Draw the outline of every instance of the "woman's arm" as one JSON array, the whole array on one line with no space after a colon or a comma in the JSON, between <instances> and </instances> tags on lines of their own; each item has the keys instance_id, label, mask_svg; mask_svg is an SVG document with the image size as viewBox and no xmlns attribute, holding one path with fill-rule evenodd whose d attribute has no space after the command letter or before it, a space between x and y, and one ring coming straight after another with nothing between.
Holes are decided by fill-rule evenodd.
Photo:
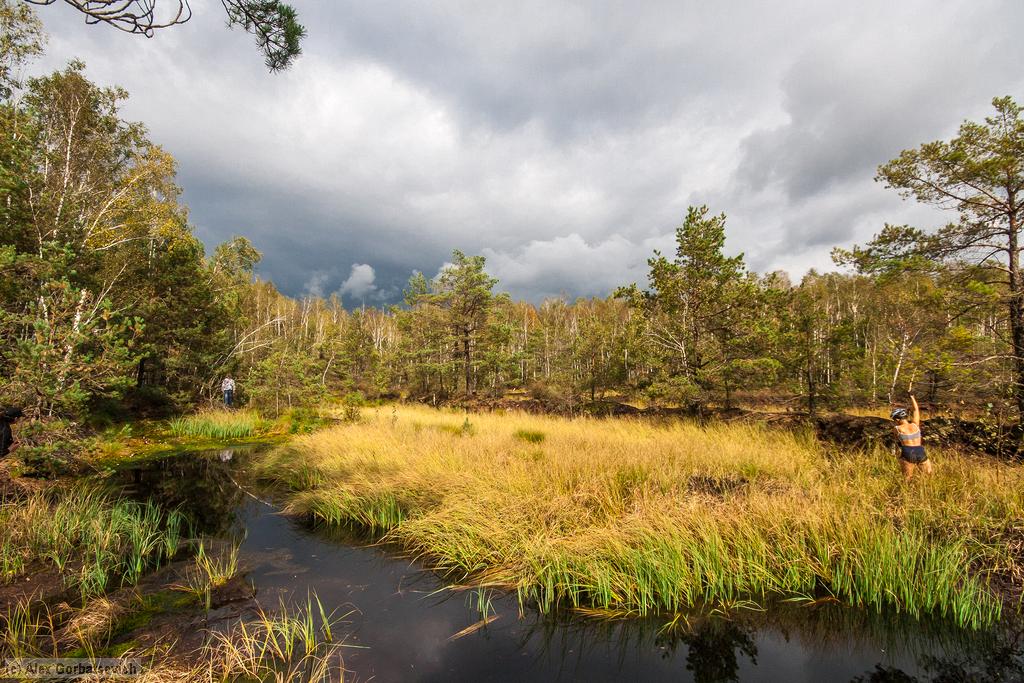
<instances>
[{"instance_id":1,"label":"woman's arm","mask_svg":"<svg viewBox=\"0 0 1024 683\"><path fill-rule=\"evenodd\" d=\"M913 422L920 427L920 412L918 404L913 394L910 397L912 403L913 409Z\"/></svg>"}]
</instances>

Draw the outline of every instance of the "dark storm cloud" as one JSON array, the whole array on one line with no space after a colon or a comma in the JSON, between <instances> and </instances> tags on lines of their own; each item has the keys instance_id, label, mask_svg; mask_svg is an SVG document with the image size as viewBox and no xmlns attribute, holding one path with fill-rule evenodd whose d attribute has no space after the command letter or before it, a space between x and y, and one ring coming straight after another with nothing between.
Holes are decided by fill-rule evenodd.
<instances>
[{"instance_id":1,"label":"dark storm cloud","mask_svg":"<svg viewBox=\"0 0 1024 683\"><path fill-rule=\"evenodd\" d=\"M680 106L706 101L709 111L715 107L714 95L734 86L758 89L757 64L762 64L773 35L759 31L766 17L777 27L787 19L703 4L609 2L555 3L534 0L519 3L395 2L380 7L352 1L319 8L313 22L333 26L329 43L337 53L379 61L452 104L470 122L490 128L512 129L531 121L541 121L555 136L655 124L672 116Z\"/></svg>"},{"instance_id":2,"label":"dark storm cloud","mask_svg":"<svg viewBox=\"0 0 1024 683\"><path fill-rule=\"evenodd\" d=\"M603 295L619 284L644 280L645 261L654 248L671 250L674 231L689 204L705 203L729 215L727 249L744 252L756 270L828 268L831 246L870 237L885 221L937 224L942 218L902 200L872 181L876 166L907 147L950 134L962 119L985 116L991 96L1010 93L1024 100L1023 42L1024 4L1013 2L723 3L527 2L519 3L421 2L369 3L296 1L309 33L301 59L285 74L267 74L248 34L227 30L219 3L196 3L194 20L148 40L85 24L66 6L40 8L53 40L39 71L78 55L98 82L124 85L132 94L124 115L147 122L153 138L175 155L196 231L209 246L243 233L265 254L259 272L290 294L340 292L349 306L396 299L413 269L434 275L455 248L487 255L488 267L516 297Z\"/></svg>"},{"instance_id":3,"label":"dark storm cloud","mask_svg":"<svg viewBox=\"0 0 1024 683\"><path fill-rule=\"evenodd\" d=\"M323 296L339 290L351 273L352 266L361 263L367 254L372 255L375 277L373 294L385 293L396 299L411 274L410 252L431 264L441 265L448 253L414 233L397 236L360 211L335 210L322 205L300 191L282 188L275 191L261 188L260 196L254 200L252 186L227 184L218 178L186 175L181 179L185 187L200 188L186 191L185 199L193 207L202 207L200 219L193 213L197 235L211 246L234 235L257 236L254 240L264 258L258 269L260 276L274 281L280 290L294 294L311 293ZM357 288L347 293L361 299L372 292ZM371 304L378 297L370 297ZM393 248L400 242L401 249Z\"/></svg>"},{"instance_id":4,"label":"dark storm cloud","mask_svg":"<svg viewBox=\"0 0 1024 683\"><path fill-rule=\"evenodd\" d=\"M1022 82L1011 65L1024 59L1024 45L1010 30L986 35L985 26L995 5L980 5L975 12L947 6L925 14L915 10L884 17L875 11L867 11L863 25L847 33L848 41L837 41L831 31L809 44L780 79L786 123L752 132L743 142L734 190L780 194L777 211L788 216L775 249L783 253L798 253L867 238L885 222L916 221L929 226L943 220L934 213L899 202L894 194L873 182L877 167L908 147L950 135L964 118L979 119L988 114L990 98L1006 91L1019 96ZM1011 23L1024 22L1024 5L1004 6L1012 15Z\"/></svg>"},{"instance_id":5,"label":"dark storm cloud","mask_svg":"<svg viewBox=\"0 0 1024 683\"><path fill-rule=\"evenodd\" d=\"M976 31L940 32L932 21L913 19L921 30L916 35L908 25L906 38L890 43L891 35L869 34L842 46L828 42L812 46L800 55L781 80L784 110L789 120L785 124L753 133L744 141L740 177L756 190L777 181L790 197L800 201L838 184L874 175L876 167L916 141L923 142L946 134L968 115L984 114L989 100L1013 81L1009 65L1024 59L1024 43L1008 32L979 46ZM1018 5L1017 18L1024 21L1024 5ZM989 69L991 63L1003 68Z\"/></svg>"}]
</instances>

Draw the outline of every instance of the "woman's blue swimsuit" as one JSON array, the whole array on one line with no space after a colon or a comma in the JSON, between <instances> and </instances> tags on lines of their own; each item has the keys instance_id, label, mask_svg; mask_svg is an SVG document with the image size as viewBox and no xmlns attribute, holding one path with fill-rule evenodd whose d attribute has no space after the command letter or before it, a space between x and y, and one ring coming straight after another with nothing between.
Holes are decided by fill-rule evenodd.
<instances>
[{"instance_id":1,"label":"woman's blue swimsuit","mask_svg":"<svg viewBox=\"0 0 1024 683\"><path fill-rule=\"evenodd\" d=\"M914 464L921 464L927 460L927 456L923 445L907 445L906 442L920 438L921 434L920 429L910 434L899 433L899 438L901 442L901 458L907 462Z\"/></svg>"}]
</instances>

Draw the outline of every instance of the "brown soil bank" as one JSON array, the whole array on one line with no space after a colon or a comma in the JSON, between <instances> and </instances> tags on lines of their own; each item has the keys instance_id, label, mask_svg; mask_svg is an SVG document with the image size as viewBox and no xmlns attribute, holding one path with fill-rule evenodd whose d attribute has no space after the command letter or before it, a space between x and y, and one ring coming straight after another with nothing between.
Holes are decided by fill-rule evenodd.
<instances>
[{"instance_id":1,"label":"brown soil bank","mask_svg":"<svg viewBox=\"0 0 1024 683\"><path fill-rule=\"evenodd\" d=\"M641 409L620 401L602 400L569 407L529 397L515 398L511 397L499 398L476 397L472 399L447 402L446 406L463 408L476 412L516 410L534 414L578 415L582 414L602 417L675 418L695 419L703 421L754 421L784 428L798 429L811 425L820 440L849 448L896 447L891 421L880 417L858 416L840 413L820 414L812 417L803 412L775 413L734 408L730 409L709 408L699 411L686 408L653 408ZM1016 425L995 425L983 422L939 416L921 420L924 444L959 449L966 452L991 455L1012 460L1024 460L1024 429Z\"/></svg>"}]
</instances>

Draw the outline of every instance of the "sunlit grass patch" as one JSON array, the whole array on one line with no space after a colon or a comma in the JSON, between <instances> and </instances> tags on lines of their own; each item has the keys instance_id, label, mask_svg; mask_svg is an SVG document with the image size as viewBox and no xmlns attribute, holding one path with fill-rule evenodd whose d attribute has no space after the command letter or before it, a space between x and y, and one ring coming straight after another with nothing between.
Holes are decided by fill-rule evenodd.
<instances>
[{"instance_id":1,"label":"sunlit grass patch","mask_svg":"<svg viewBox=\"0 0 1024 683\"><path fill-rule=\"evenodd\" d=\"M203 438L217 440L240 439L259 435L269 430L272 424L254 411L244 410L209 410L171 420L168 426L170 433L176 437Z\"/></svg>"},{"instance_id":2,"label":"sunlit grass patch","mask_svg":"<svg viewBox=\"0 0 1024 683\"><path fill-rule=\"evenodd\" d=\"M272 453L260 466L264 476L288 482L295 493L289 508L329 524L362 527L429 559L461 581L475 579L508 587L542 608L586 607L641 615L705 605L830 597L871 610L898 610L916 616L941 615L973 628L994 622L1015 598L999 591L1024 569L1011 540L1024 513L1024 478L1021 468L935 451L936 475L904 484L894 458L887 453L828 453L808 436L741 424L700 426L679 422L661 424L629 419L568 419L525 415L475 415L401 406L386 416L366 413L362 421L302 437ZM472 424L472 439L461 427Z\"/></svg>"}]
</instances>

